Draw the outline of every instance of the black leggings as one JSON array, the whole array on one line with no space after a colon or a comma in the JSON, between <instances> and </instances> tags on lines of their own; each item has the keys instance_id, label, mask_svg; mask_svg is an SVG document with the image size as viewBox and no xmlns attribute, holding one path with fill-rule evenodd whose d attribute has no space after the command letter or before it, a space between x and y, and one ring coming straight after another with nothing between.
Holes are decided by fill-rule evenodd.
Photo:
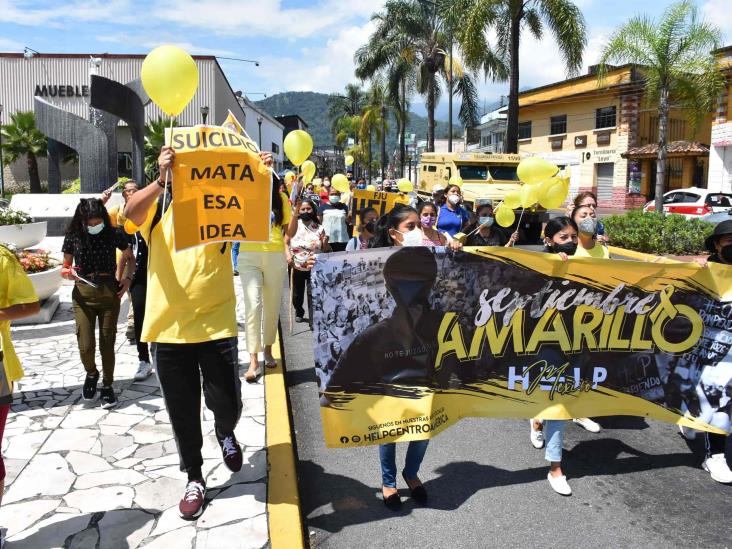
<instances>
[{"instance_id":1,"label":"black leggings","mask_svg":"<svg viewBox=\"0 0 732 549\"><path fill-rule=\"evenodd\" d=\"M139 361L151 362L147 343L141 341L141 334L145 315L146 293L146 283L142 283L135 281L129 290L134 318L134 329Z\"/></svg>"},{"instance_id":2,"label":"black leggings","mask_svg":"<svg viewBox=\"0 0 732 549\"><path fill-rule=\"evenodd\" d=\"M725 453L725 448L728 438L728 436L713 433L705 432L705 444L706 456L709 457L717 454L721 454Z\"/></svg>"},{"instance_id":3,"label":"black leggings","mask_svg":"<svg viewBox=\"0 0 732 549\"><path fill-rule=\"evenodd\" d=\"M308 313L311 318L312 314L312 300L310 292L310 279L311 271L305 271L294 269L292 273L293 285L293 305L295 310L296 316L303 317L304 315L304 304L306 292L308 299Z\"/></svg>"}]
</instances>

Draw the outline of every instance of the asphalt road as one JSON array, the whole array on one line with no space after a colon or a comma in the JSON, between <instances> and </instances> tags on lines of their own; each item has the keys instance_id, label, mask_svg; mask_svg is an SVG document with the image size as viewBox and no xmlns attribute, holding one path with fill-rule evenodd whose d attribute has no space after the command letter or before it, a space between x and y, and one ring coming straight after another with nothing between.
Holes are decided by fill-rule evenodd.
<instances>
[{"instance_id":1,"label":"asphalt road","mask_svg":"<svg viewBox=\"0 0 732 549\"><path fill-rule=\"evenodd\" d=\"M298 454L298 472L302 512L315 547L344 549L393 547L448 548L505 547L732 547L732 486L716 484L700 466L703 456L702 438L688 444L673 425L631 417L598 418L603 430L594 435L573 424L567 427L563 465L574 494L566 498L553 492L546 478L548 469L541 450L534 450L529 441L527 420L474 418L463 420L436 437L430 444L420 474L430 495L430 507L418 508L409 499L403 482L400 486L405 505L397 514L386 509L381 500L378 450L376 446L354 449L326 449L323 439L313 361L313 340L307 324L294 324L293 334L289 335L287 301L285 295L282 312L286 372ZM398 445L397 462L402 465L406 445Z\"/></svg>"}]
</instances>

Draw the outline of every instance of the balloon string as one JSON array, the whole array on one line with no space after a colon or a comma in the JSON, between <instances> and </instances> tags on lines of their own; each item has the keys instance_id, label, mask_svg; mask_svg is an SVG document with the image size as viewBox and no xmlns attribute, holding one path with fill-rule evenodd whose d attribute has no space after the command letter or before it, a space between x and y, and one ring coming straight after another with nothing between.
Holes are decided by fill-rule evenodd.
<instances>
[{"instance_id":1,"label":"balloon string","mask_svg":"<svg viewBox=\"0 0 732 549\"><path fill-rule=\"evenodd\" d=\"M164 193L163 202L162 214L164 214L166 210L166 203L168 192L169 176L170 172L170 168L167 168L165 174L165 189ZM166 143L166 146L170 146L170 143L172 143L173 125L173 116L170 119L170 123L169 130L170 128L169 137L169 142Z\"/></svg>"},{"instance_id":2,"label":"balloon string","mask_svg":"<svg viewBox=\"0 0 732 549\"><path fill-rule=\"evenodd\" d=\"M522 219L525 212L525 208L522 208L522 211L520 215L519 220L517 224L516 231L519 231L520 229ZM513 247L515 246L515 242L513 240L511 243L511 247Z\"/></svg>"}]
</instances>

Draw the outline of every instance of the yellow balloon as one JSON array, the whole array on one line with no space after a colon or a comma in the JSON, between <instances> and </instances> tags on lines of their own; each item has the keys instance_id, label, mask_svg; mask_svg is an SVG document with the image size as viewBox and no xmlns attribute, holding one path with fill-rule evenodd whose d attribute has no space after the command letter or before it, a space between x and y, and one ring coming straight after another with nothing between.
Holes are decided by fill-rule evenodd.
<instances>
[{"instance_id":1,"label":"yellow balloon","mask_svg":"<svg viewBox=\"0 0 732 549\"><path fill-rule=\"evenodd\" d=\"M301 170L305 183L310 183L313 179L316 173L316 165L311 160L307 160L301 164Z\"/></svg>"},{"instance_id":2,"label":"yellow balloon","mask_svg":"<svg viewBox=\"0 0 732 549\"><path fill-rule=\"evenodd\" d=\"M521 195L519 190L511 191L507 193L504 199L504 204L510 208L513 209L520 207L521 203Z\"/></svg>"},{"instance_id":3,"label":"yellow balloon","mask_svg":"<svg viewBox=\"0 0 732 549\"><path fill-rule=\"evenodd\" d=\"M351 155L346 155L345 158L345 165L347 166L351 166L354 162L354 157Z\"/></svg>"},{"instance_id":4,"label":"yellow balloon","mask_svg":"<svg viewBox=\"0 0 732 549\"><path fill-rule=\"evenodd\" d=\"M124 231L128 234L132 235L136 233L139 229L140 228L131 221L129 219L125 221L124 226Z\"/></svg>"},{"instance_id":5,"label":"yellow balloon","mask_svg":"<svg viewBox=\"0 0 732 549\"><path fill-rule=\"evenodd\" d=\"M556 165L538 156L534 156L523 159L519 164L517 168L517 175L521 181L530 185L537 185L556 174L560 170Z\"/></svg>"},{"instance_id":6,"label":"yellow balloon","mask_svg":"<svg viewBox=\"0 0 732 549\"><path fill-rule=\"evenodd\" d=\"M403 193L411 193L414 189L414 184L408 179L404 178L397 181L397 186L399 191Z\"/></svg>"},{"instance_id":7,"label":"yellow balloon","mask_svg":"<svg viewBox=\"0 0 732 549\"><path fill-rule=\"evenodd\" d=\"M331 179L331 183L332 187L342 193L350 190L349 182L346 176L342 174L335 174Z\"/></svg>"},{"instance_id":8,"label":"yellow balloon","mask_svg":"<svg viewBox=\"0 0 732 549\"><path fill-rule=\"evenodd\" d=\"M463 180L460 175L454 175L450 177L449 182L450 185L456 185L462 188Z\"/></svg>"},{"instance_id":9,"label":"yellow balloon","mask_svg":"<svg viewBox=\"0 0 732 549\"><path fill-rule=\"evenodd\" d=\"M164 45L156 48L149 53L143 62L141 70L141 78L144 89L155 104L169 116L176 116L184 110L195 94L199 83L199 74L197 66L191 56L179 47L171 45Z\"/></svg>"},{"instance_id":10,"label":"yellow balloon","mask_svg":"<svg viewBox=\"0 0 732 549\"><path fill-rule=\"evenodd\" d=\"M293 130L284 138L283 146L285 153L294 166L300 166L309 157L312 152L313 146L313 142L311 136L306 132L302 130Z\"/></svg>"},{"instance_id":11,"label":"yellow balloon","mask_svg":"<svg viewBox=\"0 0 732 549\"><path fill-rule=\"evenodd\" d=\"M371 191L376 191L376 187L373 185L367 185L366 188L366 190Z\"/></svg>"},{"instance_id":12,"label":"yellow balloon","mask_svg":"<svg viewBox=\"0 0 732 549\"><path fill-rule=\"evenodd\" d=\"M538 200L538 192L539 188L537 186L533 185L524 184L521 188L520 194L521 204L521 208L528 208L534 205Z\"/></svg>"},{"instance_id":13,"label":"yellow balloon","mask_svg":"<svg viewBox=\"0 0 732 549\"><path fill-rule=\"evenodd\" d=\"M559 208L565 201L569 192L569 181L565 179L559 179L546 189L540 201L540 203L544 208L549 209Z\"/></svg>"},{"instance_id":14,"label":"yellow balloon","mask_svg":"<svg viewBox=\"0 0 732 549\"><path fill-rule=\"evenodd\" d=\"M495 213L495 217L496 221L500 226L505 227L510 227L514 223L516 218L513 210L504 204L504 205L499 206Z\"/></svg>"},{"instance_id":15,"label":"yellow balloon","mask_svg":"<svg viewBox=\"0 0 732 549\"><path fill-rule=\"evenodd\" d=\"M287 171L284 176L285 183L289 186L295 178L296 177L295 173L291 171Z\"/></svg>"}]
</instances>

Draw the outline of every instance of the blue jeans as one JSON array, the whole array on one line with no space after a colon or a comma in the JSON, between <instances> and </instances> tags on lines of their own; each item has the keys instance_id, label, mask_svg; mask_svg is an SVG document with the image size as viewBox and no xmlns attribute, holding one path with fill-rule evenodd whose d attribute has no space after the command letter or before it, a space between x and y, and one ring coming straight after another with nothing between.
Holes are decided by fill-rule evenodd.
<instances>
[{"instance_id":1,"label":"blue jeans","mask_svg":"<svg viewBox=\"0 0 732 549\"><path fill-rule=\"evenodd\" d=\"M381 444L379 448L382 476L382 485L388 487L396 487L396 477L397 473L396 458L396 443ZM421 463L426 452L429 440L409 441L405 462L404 473L409 480L417 477Z\"/></svg>"},{"instance_id":2,"label":"blue jeans","mask_svg":"<svg viewBox=\"0 0 732 549\"><path fill-rule=\"evenodd\" d=\"M238 271L238 261L240 245L240 242L234 242L233 244L232 242L231 252L232 262L234 271Z\"/></svg>"},{"instance_id":3,"label":"blue jeans","mask_svg":"<svg viewBox=\"0 0 732 549\"><path fill-rule=\"evenodd\" d=\"M543 420L543 430L545 441L545 460L551 462L561 462L563 443L564 432L568 422L567 420Z\"/></svg>"}]
</instances>

